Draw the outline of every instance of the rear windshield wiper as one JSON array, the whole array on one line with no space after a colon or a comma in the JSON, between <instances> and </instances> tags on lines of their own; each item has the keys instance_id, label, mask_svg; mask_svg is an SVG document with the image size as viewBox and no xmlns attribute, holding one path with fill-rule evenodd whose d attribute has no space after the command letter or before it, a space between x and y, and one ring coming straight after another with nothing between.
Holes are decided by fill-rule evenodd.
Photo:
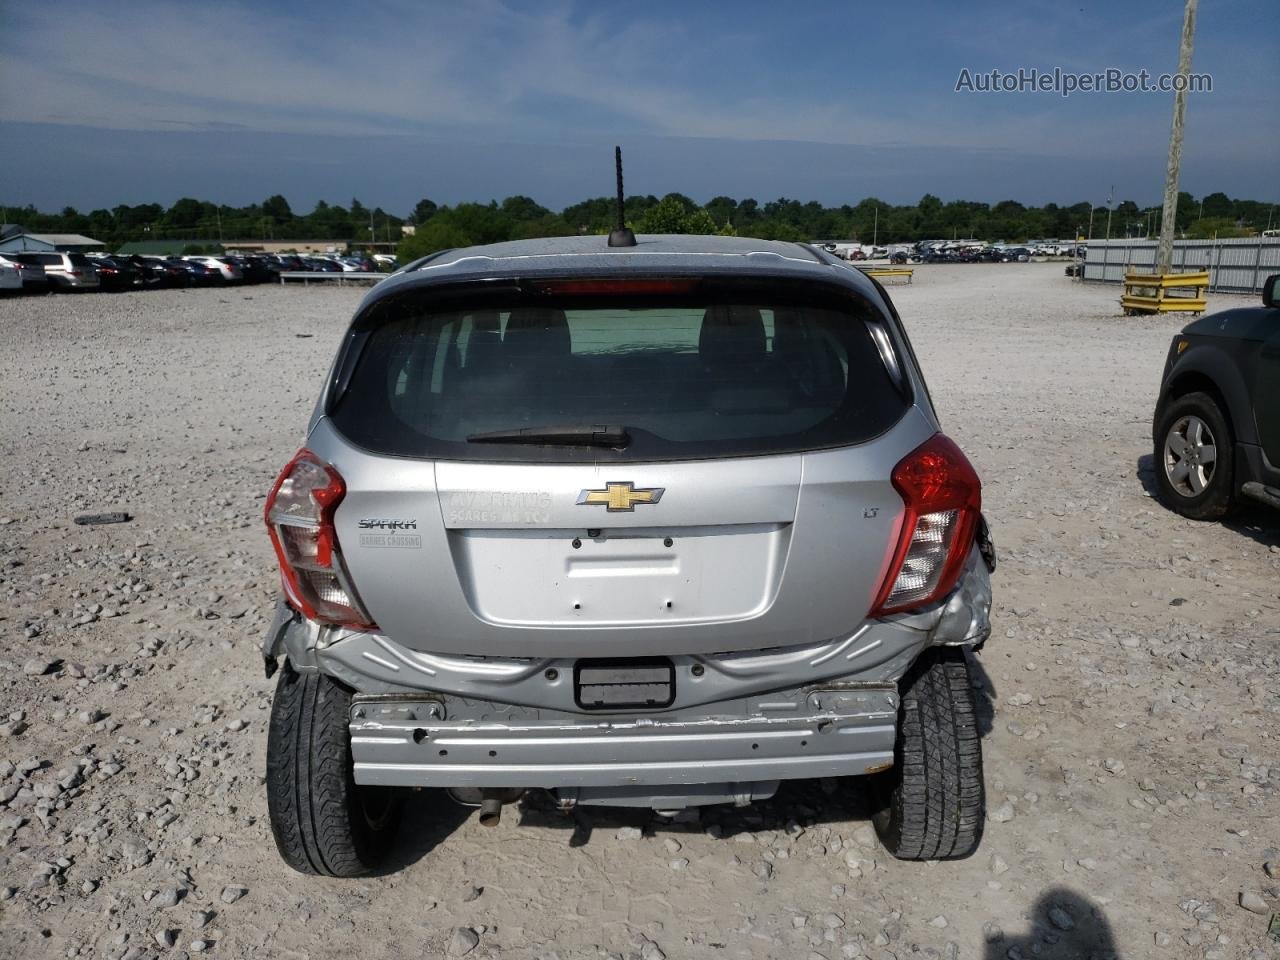
<instances>
[{"instance_id":1,"label":"rear windshield wiper","mask_svg":"<svg viewBox=\"0 0 1280 960\"><path fill-rule=\"evenodd\" d=\"M581 425L558 425L486 432L469 435L466 440L471 443L492 443L537 444L575 446L594 446L621 449L629 445L631 438L625 427L620 425L585 424Z\"/></svg>"}]
</instances>

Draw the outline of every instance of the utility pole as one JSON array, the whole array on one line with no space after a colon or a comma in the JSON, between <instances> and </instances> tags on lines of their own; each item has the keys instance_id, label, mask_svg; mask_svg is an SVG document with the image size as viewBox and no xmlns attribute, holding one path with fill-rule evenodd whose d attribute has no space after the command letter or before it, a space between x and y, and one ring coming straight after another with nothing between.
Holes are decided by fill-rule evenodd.
<instances>
[{"instance_id":1,"label":"utility pole","mask_svg":"<svg viewBox=\"0 0 1280 960\"><path fill-rule=\"evenodd\" d=\"M1114 200L1115 185L1112 185L1106 202L1108 213L1106 232L1105 240L1109 241L1111 232L1112 208L1113 198Z\"/></svg>"},{"instance_id":2,"label":"utility pole","mask_svg":"<svg viewBox=\"0 0 1280 960\"><path fill-rule=\"evenodd\" d=\"M874 212L873 227L873 248L877 245L878 229L878 205L873 208Z\"/></svg>"},{"instance_id":3,"label":"utility pole","mask_svg":"<svg viewBox=\"0 0 1280 960\"><path fill-rule=\"evenodd\" d=\"M1173 115L1169 148L1163 207L1163 218L1157 256L1156 273L1167 274L1171 268L1178 196L1178 187L1185 118L1186 97L1193 47L1198 0L1186 0L1179 56L1178 76L1181 80L1175 90Z\"/></svg>"}]
</instances>

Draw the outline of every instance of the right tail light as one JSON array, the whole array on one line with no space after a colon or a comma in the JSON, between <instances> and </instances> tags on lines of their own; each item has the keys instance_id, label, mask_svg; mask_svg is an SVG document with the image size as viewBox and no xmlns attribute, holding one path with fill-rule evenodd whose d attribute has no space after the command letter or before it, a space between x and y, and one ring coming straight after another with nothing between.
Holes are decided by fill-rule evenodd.
<instances>
[{"instance_id":1,"label":"right tail light","mask_svg":"<svg viewBox=\"0 0 1280 960\"><path fill-rule=\"evenodd\" d=\"M307 618L317 622L350 627L361 630L376 630L376 625L360 603L344 567L333 522L334 512L345 494L345 483L335 469L304 448L284 468L269 493L265 507L265 521L279 561L284 588L291 601Z\"/></svg>"},{"instance_id":2,"label":"right tail light","mask_svg":"<svg viewBox=\"0 0 1280 960\"><path fill-rule=\"evenodd\" d=\"M888 565L887 573L870 614L875 617L924 606L948 594L958 581L974 539L981 512L981 483L971 464L954 442L939 432L909 454L892 470L892 483L904 500L905 509L902 525Z\"/></svg>"}]
</instances>

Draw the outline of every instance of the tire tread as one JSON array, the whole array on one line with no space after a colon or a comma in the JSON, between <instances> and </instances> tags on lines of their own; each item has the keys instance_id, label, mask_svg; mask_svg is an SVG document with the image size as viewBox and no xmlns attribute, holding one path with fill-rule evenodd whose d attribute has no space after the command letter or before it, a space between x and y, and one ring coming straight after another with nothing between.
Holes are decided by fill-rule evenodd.
<instances>
[{"instance_id":1,"label":"tire tread","mask_svg":"<svg viewBox=\"0 0 1280 960\"><path fill-rule=\"evenodd\" d=\"M348 877L368 872L383 858L394 834L399 814L395 807L386 822L375 828L365 822L357 786L353 779L348 724L351 693L332 679L319 674L299 674L286 662L278 683L268 735L267 787L269 819L279 854L291 867L305 874Z\"/></svg>"},{"instance_id":2,"label":"tire tread","mask_svg":"<svg viewBox=\"0 0 1280 960\"><path fill-rule=\"evenodd\" d=\"M902 681L902 697L894 769L877 777L882 806L873 821L884 845L897 858L911 860L960 858L971 854L980 842L985 816L985 805L980 736L967 662L960 648L939 648L922 653Z\"/></svg>"}]
</instances>

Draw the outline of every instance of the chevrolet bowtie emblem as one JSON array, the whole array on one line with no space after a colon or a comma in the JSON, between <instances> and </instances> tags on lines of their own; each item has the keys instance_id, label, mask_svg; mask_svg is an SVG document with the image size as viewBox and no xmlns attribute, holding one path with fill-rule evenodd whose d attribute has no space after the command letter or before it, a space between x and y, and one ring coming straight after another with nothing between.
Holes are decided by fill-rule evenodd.
<instances>
[{"instance_id":1,"label":"chevrolet bowtie emblem","mask_svg":"<svg viewBox=\"0 0 1280 960\"><path fill-rule=\"evenodd\" d=\"M658 504L666 488L634 488L631 481L626 482L607 482L605 488L600 490L585 489L581 491L577 500L577 505L605 505L608 512L634 512L635 504Z\"/></svg>"}]
</instances>

